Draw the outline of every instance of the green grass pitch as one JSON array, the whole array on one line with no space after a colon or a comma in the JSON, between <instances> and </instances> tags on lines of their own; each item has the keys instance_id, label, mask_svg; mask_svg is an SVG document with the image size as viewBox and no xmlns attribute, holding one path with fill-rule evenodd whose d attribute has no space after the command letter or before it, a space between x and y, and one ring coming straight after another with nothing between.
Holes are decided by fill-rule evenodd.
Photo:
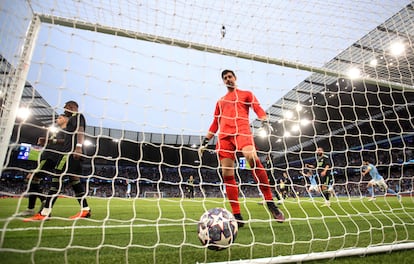
<instances>
[{"instance_id":1,"label":"green grass pitch","mask_svg":"<svg viewBox=\"0 0 414 264\"><path fill-rule=\"evenodd\" d=\"M273 220L264 206L258 203L259 199L241 199L243 215L247 223L238 233L235 243L229 248L218 252L209 250L201 245L197 237L197 221L205 210L215 207L230 207L224 199L153 199L89 198L89 203L92 210L92 218L73 221L66 218L76 213L80 206L74 198L61 198L56 202L53 212L53 217L48 221L27 223L12 215L26 208L28 199L8 198L0 199L0 218L1 226L0 263L168 263L190 263L221 262L244 259L273 257L281 255L287 255L331 251L343 248L364 247L398 242L414 242L414 204L412 198L406 197L400 202L394 197L379 197L374 203L358 198L334 200L330 208L321 208L322 202L320 197L313 202L308 199L295 200L290 198L281 207L288 221L282 224ZM378 254L362 258L358 256L333 260L320 260L316 262L365 263L411 263L414 256L413 251L398 251L391 254Z\"/></svg>"}]
</instances>

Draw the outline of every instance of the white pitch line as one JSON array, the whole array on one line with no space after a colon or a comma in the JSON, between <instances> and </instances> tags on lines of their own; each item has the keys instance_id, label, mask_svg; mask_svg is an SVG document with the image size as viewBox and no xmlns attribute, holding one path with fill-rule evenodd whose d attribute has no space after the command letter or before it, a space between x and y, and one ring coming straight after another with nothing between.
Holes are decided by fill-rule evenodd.
<instances>
[{"instance_id":1,"label":"white pitch line","mask_svg":"<svg viewBox=\"0 0 414 264\"><path fill-rule=\"evenodd\" d=\"M38 229L47 230L60 230L65 229L63 230L78 229L87 229L118 228L143 227L168 226L175 226L178 224L135 224L133 225L113 225L95 226L97 225L89 226L59 226L43 227L41 228L37 227L15 228L8 229L5 231L10 232L32 231L40 230ZM184 225L194 225L197 223L188 223ZM181 222L180 225L181 227Z\"/></svg>"}]
</instances>

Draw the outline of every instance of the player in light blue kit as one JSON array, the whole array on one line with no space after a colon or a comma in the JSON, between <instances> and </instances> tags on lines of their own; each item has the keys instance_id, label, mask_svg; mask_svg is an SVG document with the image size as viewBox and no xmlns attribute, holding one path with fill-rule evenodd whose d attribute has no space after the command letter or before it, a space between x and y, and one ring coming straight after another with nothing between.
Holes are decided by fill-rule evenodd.
<instances>
[{"instance_id":1,"label":"player in light blue kit","mask_svg":"<svg viewBox=\"0 0 414 264\"><path fill-rule=\"evenodd\" d=\"M308 178L309 182L309 186L307 191L308 191L309 196L313 201L312 192L314 192L317 194L321 194L320 193L319 185L317 181L318 176L315 171L314 171L310 168L307 166L306 166L307 168L302 171L302 175L307 178Z\"/></svg>"},{"instance_id":2,"label":"player in light blue kit","mask_svg":"<svg viewBox=\"0 0 414 264\"><path fill-rule=\"evenodd\" d=\"M392 189L388 188L388 187L384 179L379 173L376 167L368 161L364 160L363 162L362 169L362 176L364 176L368 174L371 176L371 180L368 182L367 189L371 196L369 199L371 201L376 199L374 191L374 187L376 186L382 191L396 195L399 200L400 196Z\"/></svg>"},{"instance_id":3,"label":"player in light blue kit","mask_svg":"<svg viewBox=\"0 0 414 264\"><path fill-rule=\"evenodd\" d=\"M128 179L129 180L126 180L127 189L126 192L126 198L129 198L130 200L131 196L131 191L132 187L131 185L132 181Z\"/></svg>"}]
</instances>

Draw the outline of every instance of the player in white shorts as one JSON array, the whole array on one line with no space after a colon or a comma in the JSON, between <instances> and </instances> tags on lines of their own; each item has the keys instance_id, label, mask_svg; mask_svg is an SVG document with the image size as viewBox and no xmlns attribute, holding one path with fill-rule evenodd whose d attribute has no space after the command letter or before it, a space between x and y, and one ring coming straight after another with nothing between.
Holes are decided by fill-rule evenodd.
<instances>
[{"instance_id":1,"label":"player in white shorts","mask_svg":"<svg viewBox=\"0 0 414 264\"><path fill-rule=\"evenodd\" d=\"M389 188L384 179L379 173L376 167L372 164L367 161L363 161L362 172L362 176L364 176L368 174L371 176L371 180L368 182L367 189L371 196L368 200L375 200L375 195L374 188L375 186L379 188L386 193L390 193L396 195L399 200L401 198L400 197L394 190Z\"/></svg>"},{"instance_id":2,"label":"player in white shorts","mask_svg":"<svg viewBox=\"0 0 414 264\"><path fill-rule=\"evenodd\" d=\"M317 182L318 175L312 169L308 168L302 171L302 174L303 176L308 178L310 186L309 184L308 191L307 189L310 198L313 199L312 194L312 192L314 192L318 194L320 194L320 191L319 186Z\"/></svg>"}]
</instances>

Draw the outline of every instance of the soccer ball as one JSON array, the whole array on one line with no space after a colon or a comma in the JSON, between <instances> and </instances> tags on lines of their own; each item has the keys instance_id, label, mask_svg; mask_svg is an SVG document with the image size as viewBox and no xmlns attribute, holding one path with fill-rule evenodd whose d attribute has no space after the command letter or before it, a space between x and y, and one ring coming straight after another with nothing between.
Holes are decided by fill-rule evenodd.
<instances>
[{"instance_id":1,"label":"soccer ball","mask_svg":"<svg viewBox=\"0 0 414 264\"><path fill-rule=\"evenodd\" d=\"M238 225L236 220L234 216L227 210L223 208L213 208L204 213L200 218L198 225L198 237L202 244L202 245L206 245L209 249L218 251L227 248L230 244L234 242L236 238L238 230Z\"/></svg>"}]
</instances>

